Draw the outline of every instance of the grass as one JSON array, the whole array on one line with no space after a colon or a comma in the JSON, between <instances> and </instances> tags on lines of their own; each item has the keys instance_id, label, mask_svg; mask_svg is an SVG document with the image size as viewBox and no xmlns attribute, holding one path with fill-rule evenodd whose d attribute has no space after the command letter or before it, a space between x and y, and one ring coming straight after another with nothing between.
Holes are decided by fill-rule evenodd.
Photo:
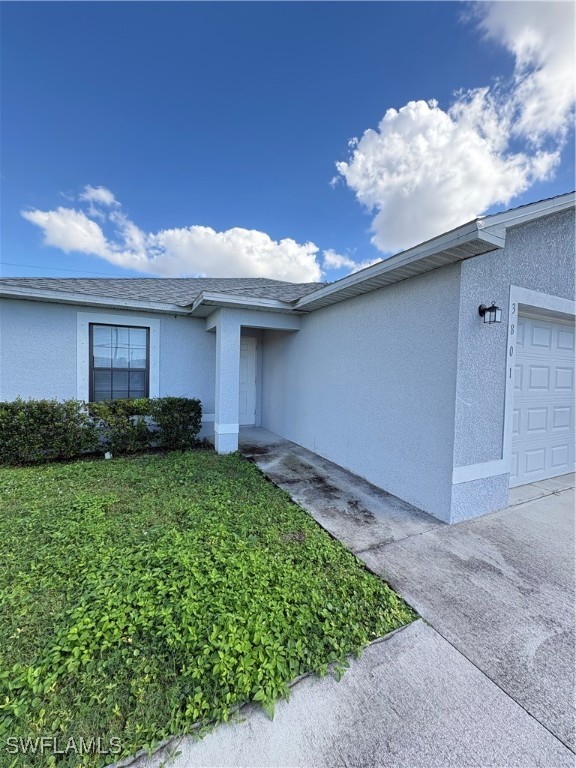
<instances>
[{"instance_id":1,"label":"grass","mask_svg":"<svg viewBox=\"0 0 576 768\"><path fill-rule=\"evenodd\" d=\"M238 455L220 457L206 450L0 470L0 766L105 764L144 747L150 749L167 736L188 731L194 724L226 720L234 708L250 699L262 702L272 716L275 699L286 694L288 682L308 670L322 674L333 661L338 672L345 668L345 658L376 638L416 618L411 610L387 585L370 574L343 546L329 537L307 514ZM47 747L42 755L10 754L19 738L52 737L62 755ZM100 747L115 753L97 756L88 746L91 739L100 739Z\"/></svg>"}]
</instances>

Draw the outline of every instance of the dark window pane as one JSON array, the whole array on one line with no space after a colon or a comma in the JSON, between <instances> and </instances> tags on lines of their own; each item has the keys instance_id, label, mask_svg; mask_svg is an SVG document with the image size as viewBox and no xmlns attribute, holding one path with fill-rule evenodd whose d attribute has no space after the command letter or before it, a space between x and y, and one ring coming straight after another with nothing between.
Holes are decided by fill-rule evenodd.
<instances>
[{"instance_id":1,"label":"dark window pane","mask_svg":"<svg viewBox=\"0 0 576 768\"><path fill-rule=\"evenodd\" d=\"M116 347L113 352L112 367L117 368L127 368L129 364L130 351L129 347Z\"/></svg>"},{"instance_id":2,"label":"dark window pane","mask_svg":"<svg viewBox=\"0 0 576 768\"><path fill-rule=\"evenodd\" d=\"M107 370L94 370L94 398L96 401L106 399L110 399L112 394L112 386L111 371Z\"/></svg>"},{"instance_id":3,"label":"dark window pane","mask_svg":"<svg viewBox=\"0 0 576 768\"><path fill-rule=\"evenodd\" d=\"M129 389L129 375L128 371L123 371L115 370L112 375L113 389Z\"/></svg>"},{"instance_id":4,"label":"dark window pane","mask_svg":"<svg viewBox=\"0 0 576 768\"><path fill-rule=\"evenodd\" d=\"M146 368L146 350L138 349L131 348L130 353L130 362L129 367L134 368Z\"/></svg>"},{"instance_id":5,"label":"dark window pane","mask_svg":"<svg viewBox=\"0 0 576 768\"><path fill-rule=\"evenodd\" d=\"M130 392L133 393L137 391L140 392L144 392L146 387L146 376L144 371L130 371ZM141 397L145 395L139 394L131 394L131 396L137 397Z\"/></svg>"},{"instance_id":6,"label":"dark window pane","mask_svg":"<svg viewBox=\"0 0 576 768\"><path fill-rule=\"evenodd\" d=\"M145 351L147 344L147 330L143 328L130 328L130 346L133 348L139 348Z\"/></svg>"},{"instance_id":7,"label":"dark window pane","mask_svg":"<svg viewBox=\"0 0 576 768\"><path fill-rule=\"evenodd\" d=\"M116 347L128 347L130 344L130 329L125 327L113 327L112 332L113 345Z\"/></svg>"},{"instance_id":8,"label":"dark window pane","mask_svg":"<svg viewBox=\"0 0 576 768\"><path fill-rule=\"evenodd\" d=\"M95 401L101 400L134 397L147 397L148 339L148 329L119 326L92 325L92 345L91 354L93 369L93 387L92 396Z\"/></svg>"},{"instance_id":9,"label":"dark window pane","mask_svg":"<svg viewBox=\"0 0 576 768\"><path fill-rule=\"evenodd\" d=\"M129 397L129 375L127 371L118 371L114 370L112 376L112 395L114 399L126 398Z\"/></svg>"},{"instance_id":10,"label":"dark window pane","mask_svg":"<svg viewBox=\"0 0 576 768\"><path fill-rule=\"evenodd\" d=\"M106 326L93 326L93 337L92 335L94 364L95 367L110 367L112 349L111 342L111 328Z\"/></svg>"}]
</instances>

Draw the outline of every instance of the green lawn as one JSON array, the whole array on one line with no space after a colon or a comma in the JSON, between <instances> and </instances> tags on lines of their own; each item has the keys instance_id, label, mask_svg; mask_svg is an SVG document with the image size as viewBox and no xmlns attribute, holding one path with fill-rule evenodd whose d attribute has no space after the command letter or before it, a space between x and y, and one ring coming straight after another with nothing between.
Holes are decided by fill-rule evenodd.
<instances>
[{"instance_id":1,"label":"green lawn","mask_svg":"<svg viewBox=\"0 0 576 768\"><path fill-rule=\"evenodd\" d=\"M154 745L168 735L189 730L193 723L226 720L234 707L249 700L261 701L272 713L274 700L286 693L288 681L307 671L325 672L329 662L342 661L377 637L416 618L413 613L390 588L367 572L351 553L335 541L283 492L267 482L255 467L237 455L221 457L208 450L0 470L0 765L51 765L50 748L41 756L9 755L16 737L56 737L58 749L100 737L102 749L120 744L124 755ZM58 766L105 765L119 756L77 756L72 749L56 758Z\"/></svg>"}]
</instances>

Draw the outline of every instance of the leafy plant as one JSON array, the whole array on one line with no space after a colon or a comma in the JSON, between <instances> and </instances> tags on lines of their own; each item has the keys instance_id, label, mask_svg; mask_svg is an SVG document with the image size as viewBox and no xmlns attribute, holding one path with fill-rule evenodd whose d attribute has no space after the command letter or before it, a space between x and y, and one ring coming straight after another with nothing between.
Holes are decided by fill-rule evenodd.
<instances>
[{"instance_id":1,"label":"leafy plant","mask_svg":"<svg viewBox=\"0 0 576 768\"><path fill-rule=\"evenodd\" d=\"M65 745L69 739L120 739L123 756L200 725L226 720L242 702L257 700L272 714L275 699L287 693L289 682L306 671L325 673L331 663L341 675L347 655L356 653L372 639L414 619L414 612L384 583L369 573L349 551L328 536L308 515L239 455L219 456L211 452L177 452L103 461L91 461L23 468L0 468L0 649L0 754L4 755L2 738L52 736ZM58 766L105 765L110 756L58 754ZM35 766L52 766L52 756L34 756ZM14 755L14 768L27 767L30 756Z\"/></svg>"},{"instance_id":2,"label":"leafy plant","mask_svg":"<svg viewBox=\"0 0 576 768\"><path fill-rule=\"evenodd\" d=\"M87 412L84 403L74 400L60 402L53 400L33 400L25 401L19 398L12 402L0 402L0 463L7 464L32 463L74 458L85 452L95 450L98 440L96 429Z\"/></svg>"},{"instance_id":3,"label":"leafy plant","mask_svg":"<svg viewBox=\"0 0 576 768\"><path fill-rule=\"evenodd\" d=\"M197 441L197 436L201 428L202 408L199 400L180 397L165 397L151 400L149 413L159 430L158 437L158 445L164 448L185 450L194 446Z\"/></svg>"},{"instance_id":4,"label":"leafy plant","mask_svg":"<svg viewBox=\"0 0 576 768\"><path fill-rule=\"evenodd\" d=\"M96 419L96 425L105 448L110 450L114 453L131 453L145 450L150 444L150 433L146 417L150 411L150 400L142 398L110 400L88 403L89 414Z\"/></svg>"}]
</instances>

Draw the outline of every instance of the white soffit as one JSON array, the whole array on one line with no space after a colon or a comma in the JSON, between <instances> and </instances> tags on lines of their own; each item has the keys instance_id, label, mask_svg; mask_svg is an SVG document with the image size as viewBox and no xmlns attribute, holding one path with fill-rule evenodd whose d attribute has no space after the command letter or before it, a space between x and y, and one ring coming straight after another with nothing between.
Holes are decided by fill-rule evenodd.
<instances>
[{"instance_id":1,"label":"white soffit","mask_svg":"<svg viewBox=\"0 0 576 768\"><path fill-rule=\"evenodd\" d=\"M480 232L474 222L463 227L371 266L304 297L296 303L295 308L310 311L398 282L449 264L504 247L505 239L502 235L489 232Z\"/></svg>"}]
</instances>

